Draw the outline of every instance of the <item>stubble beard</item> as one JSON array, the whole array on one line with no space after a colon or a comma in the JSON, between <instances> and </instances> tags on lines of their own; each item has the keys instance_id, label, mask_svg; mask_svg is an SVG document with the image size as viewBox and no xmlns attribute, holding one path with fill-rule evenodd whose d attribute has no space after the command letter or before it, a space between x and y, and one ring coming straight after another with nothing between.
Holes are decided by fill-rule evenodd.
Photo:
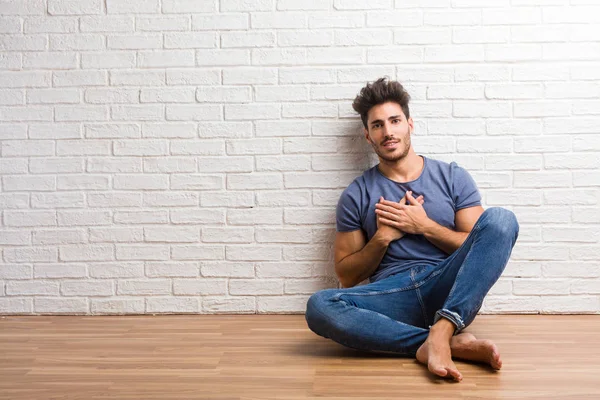
<instances>
[{"instance_id":1,"label":"stubble beard","mask_svg":"<svg viewBox=\"0 0 600 400\"><path fill-rule=\"evenodd\" d=\"M410 148L411 144L410 135L410 127L408 127L406 134L401 140L402 142L403 148L400 154L394 155L386 155L384 151L380 150L380 145L375 144L373 140L371 144L376 154L383 160L387 162L396 162L404 158L408 155Z\"/></svg>"}]
</instances>

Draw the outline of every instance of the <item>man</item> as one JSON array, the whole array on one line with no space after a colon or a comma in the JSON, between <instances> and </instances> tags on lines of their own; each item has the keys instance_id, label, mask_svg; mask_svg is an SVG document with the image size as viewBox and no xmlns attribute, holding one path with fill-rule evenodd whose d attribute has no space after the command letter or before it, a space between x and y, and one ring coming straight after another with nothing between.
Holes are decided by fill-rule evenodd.
<instances>
[{"instance_id":1,"label":"man","mask_svg":"<svg viewBox=\"0 0 600 400\"><path fill-rule=\"evenodd\" d=\"M484 211L476 184L468 172L453 162L449 164L416 154L411 144L411 137L414 127L408 105L410 97L400 83L382 78L364 87L354 101L353 108L361 115L365 137L379 157L379 164L366 171L346 188L339 199L336 212L335 269L343 288L322 290L311 296L307 304L306 319L311 331L351 348L414 356L434 374L459 381L463 378L451 358L458 358L487 363L494 369L500 369L502 364L497 347L489 340L480 340L470 333L462 332L474 319L486 295L504 270L518 236L519 226L514 213L495 206ZM368 277L371 283L354 287Z\"/></svg>"}]
</instances>

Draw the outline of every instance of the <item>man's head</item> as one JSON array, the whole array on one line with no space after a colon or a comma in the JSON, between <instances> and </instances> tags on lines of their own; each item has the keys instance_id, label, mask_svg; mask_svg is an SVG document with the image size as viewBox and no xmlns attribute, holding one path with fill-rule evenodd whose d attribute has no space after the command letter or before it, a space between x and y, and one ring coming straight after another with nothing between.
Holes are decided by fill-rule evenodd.
<instances>
[{"instance_id":1,"label":"man's head","mask_svg":"<svg viewBox=\"0 0 600 400\"><path fill-rule=\"evenodd\" d=\"M406 157L411 148L410 136L414 127L410 117L408 104L411 97L398 81L388 81L383 77L374 82L366 85L355 99L352 106L360 115L364 126L365 137L379 157L384 161L394 162Z\"/></svg>"}]
</instances>

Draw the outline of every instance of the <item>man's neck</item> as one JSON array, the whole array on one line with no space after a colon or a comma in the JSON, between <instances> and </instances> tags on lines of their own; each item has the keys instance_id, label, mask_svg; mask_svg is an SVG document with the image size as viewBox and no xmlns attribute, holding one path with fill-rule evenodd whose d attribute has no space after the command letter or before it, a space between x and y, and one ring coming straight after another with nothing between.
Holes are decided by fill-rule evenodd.
<instances>
[{"instance_id":1,"label":"man's neck","mask_svg":"<svg viewBox=\"0 0 600 400\"><path fill-rule=\"evenodd\" d=\"M380 158L380 162L377 168L378 168L381 173L390 179L397 182L409 182L418 178L421 174L424 167L424 159L412 151L407 154L407 156L402 159L395 162L388 162Z\"/></svg>"}]
</instances>

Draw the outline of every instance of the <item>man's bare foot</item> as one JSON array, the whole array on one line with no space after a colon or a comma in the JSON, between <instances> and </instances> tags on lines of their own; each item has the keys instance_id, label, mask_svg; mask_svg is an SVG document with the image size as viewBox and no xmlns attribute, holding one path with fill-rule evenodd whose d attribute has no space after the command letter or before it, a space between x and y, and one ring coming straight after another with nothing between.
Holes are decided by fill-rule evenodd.
<instances>
[{"instance_id":1,"label":"man's bare foot","mask_svg":"<svg viewBox=\"0 0 600 400\"><path fill-rule=\"evenodd\" d=\"M467 333L460 333L451 339L450 345L452 357L474 361L482 362L488 364L493 368L497 370L501 369L502 363L497 346L490 340L482 339L477 339L473 334Z\"/></svg>"},{"instance_id":2,"label":"man's bare foot","mask_svg":"<svg viewBox=\"0 0 600 400\"><path fill-rule=\"evenodd\" d=\"M462 375L458 370L452 359L450 345L447 339L441 336L430 333L429 337L421 346L416 353L416 357L418 361L428 366L429 371L441 377L453 378L457 381L462 381Z\"/></svg>"}]
</instances>

